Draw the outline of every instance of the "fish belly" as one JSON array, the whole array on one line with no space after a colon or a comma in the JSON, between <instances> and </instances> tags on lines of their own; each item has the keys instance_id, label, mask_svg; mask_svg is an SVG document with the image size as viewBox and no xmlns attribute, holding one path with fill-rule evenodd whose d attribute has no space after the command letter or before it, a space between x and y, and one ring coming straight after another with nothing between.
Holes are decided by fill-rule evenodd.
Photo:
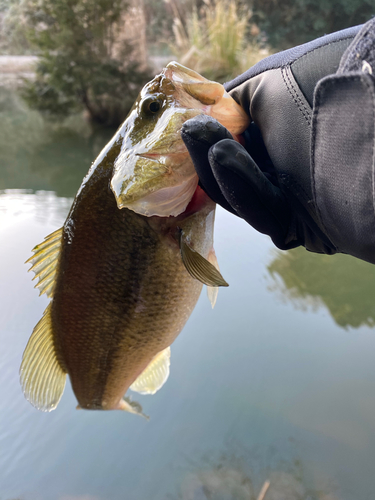
<instances>
[{"instance_id":1,"label":"fish belly","mask_svg":"<svg viewBox=\"0 0 375 500\"><path fill-rule=\"evenodd\" d=\"M73 389L80 406L85 409L115 409L128 388L156 354L171 344L183 327L194 307L203 285L190 277L182 263L178 246L171 236L162 231L158 232L146 218L126 209L118 209L113 194L109 188L110 172L102 171L91 177L76 199L64 228L64 236L51 312L55 346L59 360L70 377Z\"/></svg>"}]
</instances>

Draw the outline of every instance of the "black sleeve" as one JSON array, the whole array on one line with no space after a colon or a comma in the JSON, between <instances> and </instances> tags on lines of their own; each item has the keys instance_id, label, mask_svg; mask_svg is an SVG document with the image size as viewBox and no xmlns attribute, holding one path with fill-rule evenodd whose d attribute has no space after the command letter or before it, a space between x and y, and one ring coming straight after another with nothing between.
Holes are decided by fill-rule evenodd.
<instances>
[{"instance_id":1,"label":"black sleeve","mask_svg":"<svg viewBox=\"0 0 375 500\"><path fill-rule=\"evenodd\" d=\"M201 132L209 118L195 119L184 124L182 134L204 189L213 199L260 231L268 234L279 248L288 249L300 245L313 252L332 254L340 251L375 264L375 18L366 24L326 36L299 47L268 57L226 85L226 89L250 116L252 123L244 135L244 147L225 137L225 132L208 135Z\"/></svg>"},{"instance_id":2,"label":"black sleeve","mask_svg":"<svg viewBox=\"0 0 375 500\"><path fill-rule=\"evenodd\" d=\"M375 70L375 19L364 25L343 56L338 72L321 80L316 88L312 122L311 149L311 169L313 196L322 226L339 252L347 253L375 264L375 187L374 164L375 134L375 82L373 74Z\"/></svg>"}]
</instances>

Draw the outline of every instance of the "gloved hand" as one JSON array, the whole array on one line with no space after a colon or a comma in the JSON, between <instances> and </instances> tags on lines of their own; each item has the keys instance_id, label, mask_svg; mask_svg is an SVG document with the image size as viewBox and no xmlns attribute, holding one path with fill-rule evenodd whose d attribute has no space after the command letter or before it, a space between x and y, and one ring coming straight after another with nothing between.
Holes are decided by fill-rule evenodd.
<instances>
[{"instance_id":1,"label":"gloved hand","mask_svg":"<svg viewBox=\"0 0 375 500\"><path fill-rule=\"evenodd\" d=\"M324 77L336 73L342 56L361 27L355 27L323 37L307 44L268 57L234 80L225 85L230 94L249 114L252 120L250 127L243 135L244 146L234 141L229 132L212 118L202 115L186 122L182 129L182 137L190 153L203 188L212 199L231 212L243 218L257 230L270 236L278 248L287 249L302 245L312 251L329 254L341 251L331 238L318 212L311 170L311 142L313 95L317 82Z\"/></svg>"}]
</instances>

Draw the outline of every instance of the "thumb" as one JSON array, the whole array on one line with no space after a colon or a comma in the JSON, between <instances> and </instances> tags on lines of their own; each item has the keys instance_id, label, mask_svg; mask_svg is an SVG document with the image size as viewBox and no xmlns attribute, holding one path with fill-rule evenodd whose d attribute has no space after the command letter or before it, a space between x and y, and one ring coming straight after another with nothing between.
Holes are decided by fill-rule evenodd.
<instances>
[{"instance_id":1,"label":"thumb","mask_svg":"<svg viewBox=\"0 0 375 500\"><path fill-rule=\"evenodd\" d=\"M208 157L209 150L214 144L223 139L233 140L229 131L213 118L206 115L200 115L187 121L182 125L181 136L185 143L199 178L199 182L201 186L211 199L222 206L227 210L233 213L236 213L224 197L216 182L212 172Z\"/></svg>"}]
</instances>

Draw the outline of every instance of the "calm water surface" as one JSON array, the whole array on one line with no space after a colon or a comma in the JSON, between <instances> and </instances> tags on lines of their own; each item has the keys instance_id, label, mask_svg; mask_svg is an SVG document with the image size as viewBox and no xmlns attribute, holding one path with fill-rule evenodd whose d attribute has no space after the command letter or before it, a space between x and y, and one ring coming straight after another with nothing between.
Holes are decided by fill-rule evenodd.
<instances>
[{"instance_id":1,"label":"calm water surface","mask_svg":"<svg viewBox=\"0 0 375 500\"><path fill-rule=\"evenodd\" d=\"M285 254L274 249L268 238L255 232L243 222L218 208L214 247L223 273L231 287L221 290L213 312L204 291L186 327L172 346L170 379L156 396L136 396L151 418L149 422L128 413L75 411L76 401L68 382L58 409L48 415L37 411L24 399L17 376L22 354L31 332L49 302L44 296L39 298L24 264L33 246L62 224L84 173L112 133L94 132L79 118L63 124L45 124L37 114L26 110L9 92L0 91L0 101L0 496L1 500L143 500L147 499L220 500L255 500L265 480L272 482L264 500L362 500L375 498L375 267L345 256L317 256L300 249Z\"/></svg>"}]
</instances>

